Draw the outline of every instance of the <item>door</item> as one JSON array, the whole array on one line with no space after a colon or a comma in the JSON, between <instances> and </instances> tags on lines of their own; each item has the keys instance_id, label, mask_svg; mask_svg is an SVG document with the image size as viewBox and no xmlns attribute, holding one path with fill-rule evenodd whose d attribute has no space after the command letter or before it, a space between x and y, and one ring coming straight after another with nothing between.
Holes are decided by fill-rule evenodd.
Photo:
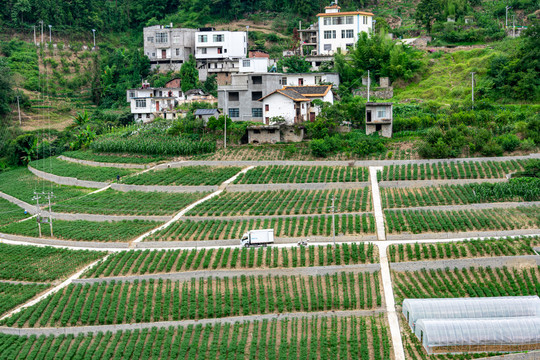
<instances>
[{"instance_id":1,"label":"door","mask_svg":"<svg viewBox=\"0 0 540 360\"><path fill-rule=\"evenodd\" d=\"M310 121L313 122L315 121L315 116L316 118L315 112L310 112Z\"/></svg>"},{"instance_id":2,"label":"door","mask_svg":"<svg viewBox=\"0 0 540 360\"><path fill-rule=\"evenodd\" d=\"M159 101L156 101L156 111L160 112L159 111Z\"/></svg>"},{"instance_id":3,"label":"door","mask_svg":"<svg viewBox=\"0 0 540 360\"><path fill-rule=\"evenodd\" d=\"M298 83L299 86L303 86L304 84L303 78L299 78Z\"/></svg>"},{"instance_id":4,"label":"door","mask_svg":"<svg viewBox=\"0 0 540 360\"><path fill-rule=\"evenodd\" d=\"M162 59L166 59L166 50L164 49L162 49Z\"/></svg>"},{"instance_id":5,"label":"door","mask_svg":"<svg viewBox=\"0 0 540 360\"><path fill-rule=\"evenodd\" d=\"M368 122L368 123L372 121L372 115L371 110L368 110L367 113L366 118L366 122Z\"/></svg>"}]
</instances>

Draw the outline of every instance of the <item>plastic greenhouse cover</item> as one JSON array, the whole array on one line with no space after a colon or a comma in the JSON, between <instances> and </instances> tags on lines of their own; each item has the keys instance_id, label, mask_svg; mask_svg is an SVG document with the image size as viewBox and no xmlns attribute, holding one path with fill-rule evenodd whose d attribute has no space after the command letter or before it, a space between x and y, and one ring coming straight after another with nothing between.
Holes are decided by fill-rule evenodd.
<instances>
[{"instance_id":1,"label":"plastic greenhouse cover","mask_svg":"<svg viewBox=\"0 0 540 360\"><path fill-rule=\"evenodd\" d=\"M425 319L419 320L416 326L415 333L418 338L422 340L423 345L427 348L433 347L448 346L489 345L514 345L535 344L540 343L540 317L519 317L517 318L451 319Z\"/></svg>"},{"instance_id":2,"label":"plastic greenhouse cover","mask_svg":"<svg viewBox=\"0 0 540 360\"><path fill-rule=\"evenodd\" d=\"M416 322L421 319L441 319L464 318L494 318L509 317L536 316L540 317L540 298L537 296L525 296L523 297L503 297L459 298L423 299L405 299L403 302L402 311L409 324L414 331Z\"/></svg>"}]
</instances>

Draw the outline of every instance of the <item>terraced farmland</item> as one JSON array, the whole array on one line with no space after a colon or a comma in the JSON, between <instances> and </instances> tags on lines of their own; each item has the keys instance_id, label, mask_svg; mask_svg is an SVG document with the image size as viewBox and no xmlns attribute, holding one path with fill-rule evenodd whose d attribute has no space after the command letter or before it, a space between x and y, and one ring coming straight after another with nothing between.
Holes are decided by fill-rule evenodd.
<instances>
[{"instance_id":1,"label":"terraced farmland","mask_svg":"<svg viewBox=\"0 0 540 360\"><path fill-rule=\"evenodd\" d=\"M110 255L107 259L94 268L88 270L84 277L102 277L124 275L165 273L209 269L244 269L261 268L265 269L316 266L342 265L366 263L374 263L377 259L376 247L371 243L353 243L351 244L336 244L335 249L332 245L284 248L233 248L228 248L192 250L163 250L127 251Z\"/></svg>"},{"instance_id":2,"label":"terraced farmland","mask_svg":"<svg viewBox=\"0 0 540 360\"><path fill-rule=\"evenodd\" d=\"M148 164L161 161L168 159L168 158L160 156L150 156L129 154L129 156L123 156L120 154L107 154L95 153L91 151L70 151L62 153L64 156L76 159L108 163L119 163L142 164Z\"/></svg>"},{"instance_id":3,"label":"terraced farmland","mask_svg":"<svg viewBox=\"0 0 540 360\"><path fill-rule=\"evenodd\" d=\"M384 211L386 220L388 233L393 233L410 232L416 234L424 232L460 232L482 230L507 230L537 228L540 227L540 209L536 206L524 207L497 209L446 211L418 210L408 210Z\"/></svg>"},{"instance_id":4,"label":"terraced farmland","mask_svg":"<svg viewBox=\"0 0 540 360\"><path fill-rule=\"evenodd\" d=\"M236 179L235 184L252 184L285 183L313 183L336 182L366 182L368 179L368 169L361 167L352 167L308 166L277 166L257 167L250 170L244 174L242 174Z\"/></svg>"},{"instance_id":5,"label":"terraced farmland","mask_svg":"<svg viewBox=\"0 0 540 360\"><path fill-rule=\"evenodd\" d=\"M172 193L131 191L127 193L110 189L83 197L72 199L64 202L58 203L53 207L55 212L80 213L115 215L171 215L190 204L202 198L208 194L203 192L187 193Z\"/></svg>"},{"instance_id":6,"label":"terraced farmland","mask_svg":"<svg viewBox=\"0 0 540 360\"><path fill-rule=\"evenodd\" d=\"M35 161L29 163L30 166L36 169L59 176L76 178L82 180L105 182L110 182L115 181L117 176L121 176L121 177L135 173L140 170L106 167L102 167L88 166L62 160L55 158L49 158Z\"/></svg>"},{"instance_id":7,"label":"terraced farmland","mask_svg":"<svg viewBox=\"0 0 540 360\"><path fill-rule=\"evenodd\" d=\"M0 226L4 225L27 218L30 215L24 214L24 210L17 206L2 198L0 198Z\"/></svg>"},{"instance_id":8,"label":"terraced farmland","mask_svg":"<svg viewBox=\"0 0 540 360\"><path fill-rule=\"evenodd\" d=\"M105 358L124 359L177 358L214 360L219 359L307 359L328 358L335 355L342 359L367 359L390 360L390 343L388 326L383 317L335 317L303 318L268 320L207 325L191 325L184 327L157 328L92 334L31 337L22 337L0 334L0 341L3 345L0 352L0 359L23 359L43 354L48 358L60 359L65 358L98 359ZM153 346L144 346L145 343Z\"/></svg>"},{"instance_id":9,"label":"terraced farmland","mask_svg":"<svg viewBox=\"0 0 540 360\"><path fill-rule=\"evenodd\" d=\"M2 322L9 326L63 326L152 322L160 321L188 319L217 318L242 315L307 311L362 309L370 309L381 306L382 300L378 273L343 273L321 276L254 276L203 278L183 282L159 279L154 279L130 282L99 282L92 284L72 284L63 290L18 313Z\"/></svg>"},{"instance_id":10,"label":"terraced farmland","mask_svg":"<svg viewBox=\"0 0 540 360\"><path fill-rule=\"evenodd\" d=\"M200 166L187 166L179 168L169 168L162 170L154 170L140 174L136 176L125 178L122 182L126 184L141 185L173 185L177 186L184 185L194 186L199 185L218 185L232 177L240 171L241 167L222 167Z\"/></svg>"},{"instance_id":11,"label":"terraced farmland","mask_svg":"<svg viewBox=\"0 0 540 360\"><path fill-rule=\"evenodd\" d=\"M243 215L283 215L306 214L326 214L331 212L332 197L335 196L336 212L362 212L369 211L371 207L371 195L368 187L362 189L344 190L323 190L319 191L297 190L290 190L255 192L226 192L203 203L198 205L187 214L191 216L220 216Z\"/></svg>"},{"instance_id":12,"label":"terraced farmland","mask_svg":"<svg viewBox=\"0 0 540 360\"><path fill-rule=\"evenodd\" d=\"M80 220L72 221L54 220L54 238L66 240L85 241L128 241L158 226L159 223L151 221L142 221L138 220L130 221L106 222L96 222ZM39 235L37 224L33 221L29 220L24 222L10 224L6 226L0 227L0 233L4 233L18 235L33 237L38 237ZM42 235L46 237L50 237L50 229L49 224L42 224Z\"/></svg>"},{"instance_id":13,"label":"terraced farmland","mask_svg":"<svg viewBox=\"0 0 540 360\"><path fill-rule=\"evenodd\" d=\"M199 221L187 220L177 221L170 226L147 237L144 241L185 241L231 239L240 239L245 232L252 229L264 229L273 228L277 237L298 237L321 236L330 236L332 232L332 216L320 216L312 215L308 216L277 218L255 218L247 220L203 220ZM336 233L340 235L363 235L375 233L375 220L372 214L364 214L360 215L335 215Z\"/></svg>"},{"instance_id":14,"label":"terraced farmland","mask_svg":"<svg viewBox=\"0 0 540 360\"><path fill-rule=\"evenodd\" d=\"M451 162L449 163L443 162L435 164L419 164L395 165L385 166L382 173L378 173L379 180L387 181L410 180L425 180L448 179L473 179L496 178L503 178L508 174L522 170L527 161L525 160L511 160L509 161L491 161L481 162L475 161Z\"/></svg>"},{"instance_id":15,"label":"terraced farmland","mask_svg":"<svg viewBox=\"0 0 540 360\"><path fill-rule=\"evenodd\" d=\"M77 250L78 251L49 247L42 247L0 244L0 279L7 280L13 280L37 282L51 281L63 278L85 265L90 263L104 256L104 252L95 251Z\"/></svg>"},{"instance_id":16,"label":"terraced farmland","mask_svg":"<svg viewBox=\"0 0 540 360\"><path fill-rule=\"evenodd\" d=\"M2 314L24 302L49 288L51 286L48 284L16 284L6 283L0 282L0 314Z\"/></svg>"}]
</instances>

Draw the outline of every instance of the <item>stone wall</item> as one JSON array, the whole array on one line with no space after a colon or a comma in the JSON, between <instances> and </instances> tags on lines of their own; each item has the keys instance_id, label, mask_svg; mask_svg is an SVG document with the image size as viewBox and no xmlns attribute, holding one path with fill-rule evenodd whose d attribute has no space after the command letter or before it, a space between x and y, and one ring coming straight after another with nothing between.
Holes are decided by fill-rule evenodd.
<instances>
[{"instance_id":1,"label":"stone wall","mask_svg":"<svg viewBox=\"0 0 540 360\"><path fill-rule=\"evenodd\" d=\"M370 88L370 97L372 98L387 99L391 99L393 96L393 87L383 88L380 87ZM367 88L364 88L360 89L354 90L354 95L364 97L362 98L367 98Z\"/></svg>"},{"instance_id":2,"label":"stone wall","mask_svg":"<svg viewBox=\"0 0 540 360\"><path fill-rule=\"evenodd\" d=\"M284 142L299 142L303 141L305 134L305 129L303 128L296 128L293 126L282 126L280 129L281 137L281 141Z\"/></svg>"},{"instance_id":3,"label":"stone wall","mask_svg":"<svg viewBox=\"0 0 540 360\"><path fill-rule=\"evenodd\" d=\"M96 189L105 187L110 184L104 182L88 181L76 179L77 178L59 176L41 171L34 168L28 165L28 169L35 175L43 179L62 185L79 186L79 187L92 188Z\"/></svg>"}]
</instances>

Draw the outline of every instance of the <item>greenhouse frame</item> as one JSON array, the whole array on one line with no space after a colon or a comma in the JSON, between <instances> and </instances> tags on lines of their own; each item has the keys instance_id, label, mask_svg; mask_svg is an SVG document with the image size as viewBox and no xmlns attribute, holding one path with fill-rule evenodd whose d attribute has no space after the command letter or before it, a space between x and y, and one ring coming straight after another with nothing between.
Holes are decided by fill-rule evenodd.
<instances>
[{"instance_id":1,"label":"greenhouse frame","mask_svg":"<svg viewBox=\"0 0 540 360\"><path fill-rule=\"evenodd\" d=\"M417 322L422 319L440 319L491 318L535 317L540 317L540 298L537 296L525 296L521 297L460 298L424 299L404 299L402 307L402 311L409 325L414 333Z\"/></svg>"},{"instance_id":2,"label":"greenhouse frame","mask_svg":"<svg viewBox=\"0 0 540 360\"><path fill-rule=\"evenodd\" d=\"M440 353L505 352L535 350L540 349L540 317L517 317L515 318L455 319L422 319L417 322L415 332L428 354Z\"/></svg>"}]
</instances>

